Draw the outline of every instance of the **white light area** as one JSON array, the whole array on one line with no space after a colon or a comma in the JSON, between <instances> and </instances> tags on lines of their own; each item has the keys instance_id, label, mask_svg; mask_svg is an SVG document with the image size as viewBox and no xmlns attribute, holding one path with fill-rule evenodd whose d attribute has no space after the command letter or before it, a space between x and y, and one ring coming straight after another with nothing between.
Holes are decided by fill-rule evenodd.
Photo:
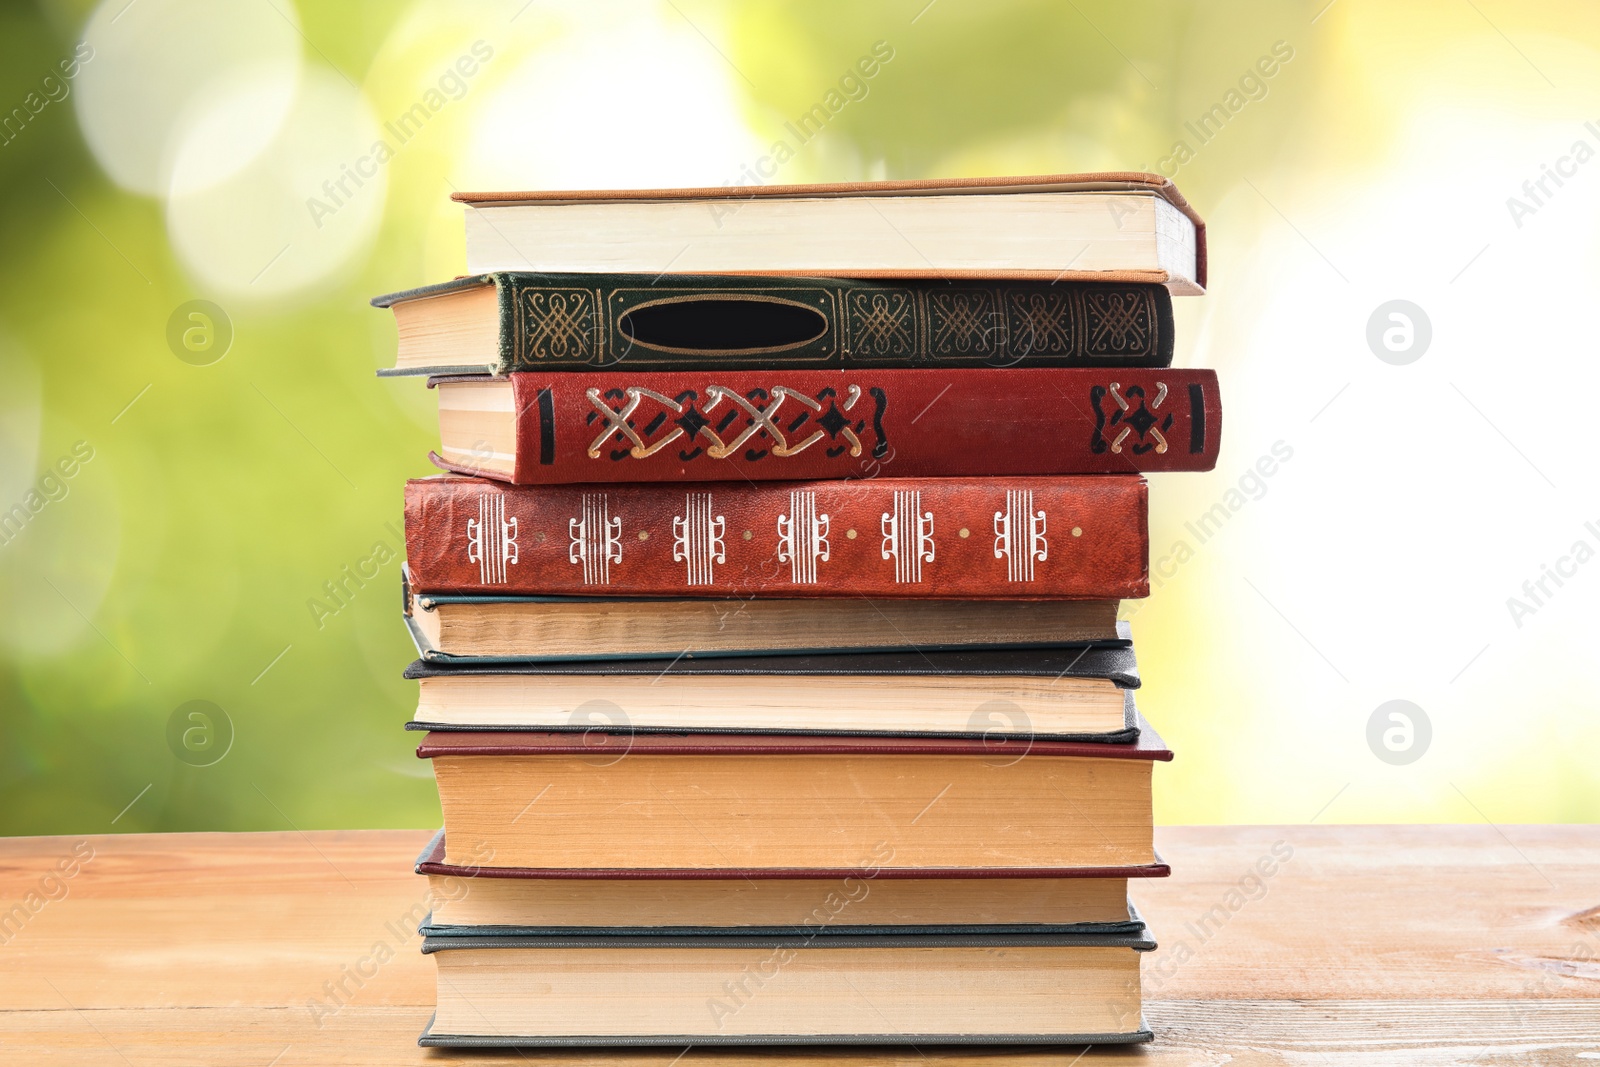
<instances>
[{"instance_id":1,"label":"white light area","mask_svg":"<svg viewBox=\"0 0 1600 1067\"><path fill-rule=\"evenodd\" d=\"M83 136L97 162L117 184L132 191L156 196L168 191L175 149L197 131L208 139L208 166L196 167L192 158L199 150L190 146L189 182L217 181L251 162L271 140L288 111L299 75L301 42L293 3L279 0L103 0L85 26L84 39L93 50L75 80L73 99ZM244 109L229 100L242 92L249 101Z\"/></svg>"},{"instance_id":2,"label":"white light area","mask_svg":"<svg viewBox=\"0 0 1600 1067\"><path fill-rule=\"evenodd\" d=\"M369 246L381 220L387 189L387 165L377 164L373 148L381 139L379 127L363 97L334 73L308 68L290 114L264 152L245 170L198 193L176 193L168 200L167 223L171 244L183 263L209 291L264 301L304 289L333 273ZM174 187L185 188L184 173L174 173ZM178 159L206 158L182 150ZM352 177L358 165L372 176Z\"/></svg>"},{"instance_id":3,"label":"white light area","mask_svg":"<svg viewBox=\"0 0 1600 1067\"><path fill-rule=\"evenodd\" d=\"M1412 150L1377 183L1296 177L1262 189L1311 244L1247 188L1231 199L1255 200L1252 276L1231 275L1228 283L1272 298L1229 302L1243 314L1235 335L1250 372L1230 375L1227 458L1240 470L1280 436L1297 447L1285 498L1297 483L1307 491L1292 512L1283 498L1264 510L1283 524L1243 555L1253 566L1279 568L1287 597L1304 602L1301 616L1329 630L1329 642L1352 641L1346 661L1360 657L1374 612L1421 612L1416 659L1385 658L1403 675L1425 665L1453 674L1507 619L1504 596L1574 534L1594 476L1586 469L1592 436L1587 418L1561 412L1568 397L1592 394L1599 375L1594 360L1574 358L1573 314L1600 279L1589 236L1595 232L1595 192L1600 190L1600 136L1592 173L1579 175L1542 214L1517 231L1503 205L1507 195L1583 132L1580 123L1485 128L1486 116L1433 111L1420 117L1407 140ZM1391 366L1374 357L1365 340L1367 318L1379 304L1397 297L1420 304L1433 322L1432 346L1416 364ZM1436 180L1440 159L1452 159L1452 181ZM1348 388L1315 420L1310 419L1348 383Z\"/></svg>"},{"instance_id":4,"label":"white light area","mask_svg":"<svg viewBox=\"0 0 1600 1067\"><path fill-rule=\"evenodd\" d=\"M519 68L496 85L490 98L476 105L475 124L456 180L462 189L566 189L717 185L736 179L742 167L760 157L770 147L746 126L736 101L743 82L698 32L677 16L637 12L625 22L598 17L579 21L521 59Z\"/></svg>"},{"instance_id":5,"label":"white light area","mask_svg":"<svg viewBox=\"0 0 1600 1067\"><path fill-rule=\"evenodd\" d=\"M1181 502L1151 534L1156 557L1227 489L1278 439L1294 448L1294 457L1203 546L1175 582L1195 582L1182 595L1232 619L1228 631L1206 639L1220 658L1212 674L1250 679L1249 691L1227 697L1259 727L1238 758L1273 770L1254 803L1283 805L1307 819L1342 781L1358 783L1325 821L1383 820L1387 810L1420 811L1403 793L1426 781L1430 818L1478 819L1450 787L1450 774L1493 779L1510 735L1548 740L1571 718L1573 703L1595 705L1594 681L1585 671L1600 633L1600 558L1589 563L1518 629L1505 602L1582 537L1600 552L1600 537L1583 526L1600 516L1589 400L1600 385L1600 369L1579 324L1599 281L1600 132L1585 130L1582 110L1536 122L1487 107L1467 108L1419 100L1390 157L1369 172L1287 167L1251 176L1210 213L1213 288L1190 364L1217 366L1223 375L1224 449L1216 473L1183 486L1157 478L1154 492L1178 490ZM1426 761L1398 771L1383 765L1366 749L1364 727L1374 707L1391 698L1413 699L1432 717L1434 740ZM1398 297L1419 304L1432 320L1432 347L1414 364L1393 367L1374 357L1366 342L1367 319L1379 304ZM1505 201L1582 137L1597 154L1518 229ZM1313 754L1311 770L1294 771L1279 749L1288 737Z\"/></svg>"},{"instance_id":6,"label":"white light area","mask_svg":"<svg viewBox=\"0 0 1600 1067\"><path fill-rule=\"evenodd\" d=\"M200 192L231 177L255 160L279 129L293 103L299 76L298 64L278 63L259 63L221 77L204 99L189 109L190 121L183 126L180 139L173 145L168 172L168 195Z\"/></svg>"}]
</instances>

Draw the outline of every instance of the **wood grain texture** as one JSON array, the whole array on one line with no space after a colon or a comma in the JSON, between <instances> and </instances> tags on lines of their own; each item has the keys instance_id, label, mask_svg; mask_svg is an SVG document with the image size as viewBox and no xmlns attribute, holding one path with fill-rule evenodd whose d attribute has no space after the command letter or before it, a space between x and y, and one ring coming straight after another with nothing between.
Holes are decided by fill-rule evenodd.
<instances>
[{"instance_id":1,"label":"wood grain texture","mask_svg":"<svg viewBox=\"0 0 1600 1067\"><path fill-rule=\"evenodd\" d=\"M1147 1019L1158 1039L1143 1049L1007 1052L929 1049L787 1052L511 1053L472 1055L470 1062L730 1067L778 1062L913 1066L930 1059L960 1067L1004 1061L1026 1067L1133 1062L1157 1064L1576 1065L1600 1059L1600 829L1565 827L1266 827L1161 829L1156 840L1175 875L1135 883L1134 896L1163 946L1145 958ZM0 1054L8 1064L138 1065L352 1065L442 1062L414 1044L432 1009L434 976L408 923L427 902L427 881L408 872L429 834L421 831L0 839ZM58 867L84 839L95 852L67 879Z\"/></svg>"}]
</instances>

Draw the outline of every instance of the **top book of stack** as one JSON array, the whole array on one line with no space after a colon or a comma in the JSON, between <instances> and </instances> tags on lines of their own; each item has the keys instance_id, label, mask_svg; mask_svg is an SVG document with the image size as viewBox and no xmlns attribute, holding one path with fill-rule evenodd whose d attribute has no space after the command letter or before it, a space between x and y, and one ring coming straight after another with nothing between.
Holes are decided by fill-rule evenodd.
<instances>
[{"instance_id":1,"label":"top book of stack","mask_svg":"<svg viewBox=\"0 0 1600 1067\"><path fill-rule=\"evenodd\" d=\"M1157 283L1179 296L1203 293L1206 279L1205 225L1169 180L1150 173L1111 173L782 186L728 186L699 189L458 193L453 198L467 205L466 248L469 273L527 271L548 273L737 273L855 278L932 278Z\"/></svg>"}]
</instances>

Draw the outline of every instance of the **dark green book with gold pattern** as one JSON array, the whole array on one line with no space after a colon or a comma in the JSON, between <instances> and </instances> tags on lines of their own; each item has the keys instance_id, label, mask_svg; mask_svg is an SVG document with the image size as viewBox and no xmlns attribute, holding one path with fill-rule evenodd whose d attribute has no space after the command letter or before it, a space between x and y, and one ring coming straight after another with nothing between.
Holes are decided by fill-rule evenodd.
<instances>
[{"instance_id":1,"label":"dark green book with gold pattern","mask_svg":"<svg viewBox=\"0 0 1600 1067\"><path fill-rule=\"evenodd\" d=\"M1166 367L1172 362L1173 330L1170 294L1161 284L898 279L874 280L734 275L552 274L509 272L470 277L375 298L372 304L395 312L399 339L396 366L378 371L383 376L606 369L655 370L971 367Z\"/></svg>"}]
</instances>

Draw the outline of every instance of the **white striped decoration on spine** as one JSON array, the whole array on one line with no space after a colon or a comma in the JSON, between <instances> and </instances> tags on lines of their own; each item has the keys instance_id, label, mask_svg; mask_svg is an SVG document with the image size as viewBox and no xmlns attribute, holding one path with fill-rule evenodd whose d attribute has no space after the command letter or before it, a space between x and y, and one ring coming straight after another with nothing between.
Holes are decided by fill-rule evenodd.
<instances>
[{"instance_id":1,"label":"white striped decoration on spine","mask_svg":"<svg viewBox=\"0 0 1600 1067\"><path fill-rule=\"evenodd\" d=\"M504 497L501 493L489 492L478 496L478 518L466 521L468 561L478 563L481 585L505 584L507 580L507 564L518 562L518 547L517 540L518 520L514 517L506 519Z\"/></svg>"},{"instance_id":2,"label":"white striped decoration on spine","mask_svg":"<svg viewBox=\"0 0 1600 1067\"><path fill-rule=\"evenodd\" d=\"M1045 561L1048 557L1046 514L1043 510L1033 512L1033 494L1031 490L1007 490L1006 511L994 513L994 557L1007 559L1008 582L1025 583L1034 581L1035 563Z\"/></svg>"},{"instance_id":3,"label":"white striped decoration on spine","mask_svg":"<svg viewBox=\"0 0 1600 1067\"><path fill-rule=\"evenodd\" d=\"M723 540L726 525L724 516L712 514L713 506L712 493L687 493L684 514L673 518L674 544L673 559L687 564L687 586L714 585L714 564L725 564L726 552Z\"/></svg>"},{"instance_id":4,"label":"white striped decoration on spine","mask_svg":"<svg viewBox=\"0 0 1600 1067\"><path fill-rule=\"evenodd\" d=\"M934 522L932 512L921 512L920 491L895 490L893 512L883 512L881 518L883 541L881 547L882 559L895 559L895 581L899 584L914 584L922 582L922 564L935 560L935 544L933 538Z\"/></svg>"},{"instance_id":5,"label":"white striped decoration on spine","mask_svg":"<svg viewBox=\"0 0 1600 1067\"><path fill-rule=\"evenodd\" d=\"M582 564L584 585L610 585L609 565L622 562L621 519L609 517L608 495L584 493L582 497L581 518L569 518L569 563Z\"/></svg>"},{"instance_id":6,"label":"white striped decoration on spine","mask_svg":"<svg viewBox=\"0 0 1600 1067\"><path fill-rule=\"evenodd\" d=\"M811 491L791 491L790 496L790 507L787 515L780 515L776 521L779 538L778 558L780 562L789 562L791 567L791 581L795 584L817 584L817 560L826 561L831 557L828 538L830 518L827 514L817 515L815 493Z\"/></svg>"}]
</instances>

